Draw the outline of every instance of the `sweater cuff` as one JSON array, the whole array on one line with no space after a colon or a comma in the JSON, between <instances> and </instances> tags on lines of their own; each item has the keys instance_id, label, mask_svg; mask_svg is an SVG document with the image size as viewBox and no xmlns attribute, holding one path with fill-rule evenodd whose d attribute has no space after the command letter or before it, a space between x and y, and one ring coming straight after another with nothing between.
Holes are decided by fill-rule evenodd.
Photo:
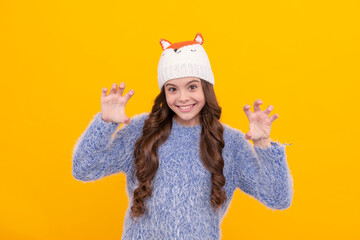
<instances>
[{"instance_id":1,"label":"sweater cuff","mask_svg":"<svg viewBox=\"0 0 360 240\"><path fill-rule=\"evenodd\" d=\"M285 155L285 145L292 145L290 144L280 144L279 142L275 142L271 141L271 146L267 147L268 148L256 147L254 145L254 148L260 160L261 159L282 159Z\"/></svg>"},{"instance_id":2,"label":"sweater cuff","mask_svg":"<svg viewBox=\"0 0 360 240\"><path fill-rule=\"evenodd\" d=\"M114 133L116 129L117 129L120 124L119 123L109 122L105 122L101 117L101 112L98 112L95 116L94 120L96 124L98 132L100 129L102 133L105 134Z\"/></svg>"}]
</instances>

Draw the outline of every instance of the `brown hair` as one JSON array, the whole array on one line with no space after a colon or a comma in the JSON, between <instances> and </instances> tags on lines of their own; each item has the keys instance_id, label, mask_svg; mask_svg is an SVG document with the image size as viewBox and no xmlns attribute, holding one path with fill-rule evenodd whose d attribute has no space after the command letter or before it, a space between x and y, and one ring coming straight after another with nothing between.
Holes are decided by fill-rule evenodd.
<instances>
[{"instance_id":1,"label":"brown hair","mask_svg":"<svg viewBox=\"0 0 360 240\"><path fill-rule=\"evenodd\" d=\"M159 160L157 150L167 139L172 129L172 119L175 113L167 106L165 91L163 86L160 93L156 98L149 117L145 121L142 136L136 141L134 150L135 162L135 170L132 177L136 174L139 185L133 192L133 205L131 208L131 218L135 217L139 217L148 209L145 203L146 198L151 197L153 185L151 183L154 178L159 165ZM222 150L225 145L223 138L223 126L219 121L221 114L221 108L218 104L213 87L213 85L201 79L202 88L204 93L205 100L205 104L203 108L200 112L200 123L202 126L200 141L200 154L203 164L211 173L212 188L211 193L211 204L216 211L227 199L226 193L222 188L225 184L226 180L223 174L224 161L222 157Z\"/></svg>"}]
</instances>

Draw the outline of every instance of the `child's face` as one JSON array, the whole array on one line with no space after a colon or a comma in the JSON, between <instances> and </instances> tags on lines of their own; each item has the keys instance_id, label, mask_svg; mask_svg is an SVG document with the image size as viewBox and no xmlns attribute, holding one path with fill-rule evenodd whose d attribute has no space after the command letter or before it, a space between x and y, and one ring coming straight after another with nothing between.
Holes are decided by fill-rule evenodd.
<instances>
[{"instance_id":1,"label":"child's face","mask_svg":"<svg viewBox=\"0 0 360 240\"><path fill-rule=\"evenodd\" d=\"M201 83L201 79L196 77L183 77L185 78L180 78L169 80L165 83L165 90L166 100L169 107L176 113L175 120L182 125L187 126L194 126L199 124L199 114L205 104L205 99ZM191 107L187 109L180 108L180 106L183 107Z\"/></svg>"}]
</instances>

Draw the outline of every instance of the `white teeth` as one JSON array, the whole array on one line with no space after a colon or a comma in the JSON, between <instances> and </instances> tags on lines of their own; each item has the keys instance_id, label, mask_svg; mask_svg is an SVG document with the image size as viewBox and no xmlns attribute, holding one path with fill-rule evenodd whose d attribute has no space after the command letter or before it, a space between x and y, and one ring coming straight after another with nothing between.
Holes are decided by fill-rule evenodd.
<instances>
[{"instance_id":1,"label":"white teeth","mask_svg":"<svg viewBox=\"0 0 360 240\"><path fill-rule=\"evenodd\" d=\"M192 104L191 106L185 107L178 107L181 109L185 110L190 108L194 106Z\"/></svg>"}]
</instances>

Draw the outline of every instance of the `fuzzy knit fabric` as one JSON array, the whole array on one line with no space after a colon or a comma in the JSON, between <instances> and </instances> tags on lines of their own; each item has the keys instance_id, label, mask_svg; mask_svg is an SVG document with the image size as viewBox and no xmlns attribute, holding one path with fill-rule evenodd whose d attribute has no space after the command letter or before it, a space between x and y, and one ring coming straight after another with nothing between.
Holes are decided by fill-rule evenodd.
<instances>
[{"instance_id":1,"label":"fuzzy knit fabric","mask_svg":"<svg viewBox=\"0 0 360 240\"><path fill-rule=\"evenodd\" d=\"M222 237L220 227L223 218L226 214L234 192L238 188L254 198L272 210L281 210L289 208L292 202L293 192L293 181L287 162L284 144L271 141L271 146L264 148L252 146L241 131L224 124L224 136L225 146L223 150L224 167L223 172L226 179L225 189L228 200L216 212L212 207L210 202L211 184L211 173L203 166L199 153L199 147L201 131L201 125L191 127L181 125L173 119L173 124L169 139L158 148L159 166L153 181L154 186L151 197L145 200L149 212L136 219L138 224L131 220L130 215L134 190L138 185L137 179L131 180L131 175L134 170L134 144L141 135L144 122L149 113L143 113L133 116L130 124L124 125L118 130L119 124L103 121L99 111L93 118L85 131L76 142L73 152L73 164L72 173L75 179L86 182L96 180L109 175L122 172L126 174L127 184L127 193L129 204L125 217L123 229L122 240L133 240L137 239L156 240L217 240Z\"/></svg>"}]
</instances>

